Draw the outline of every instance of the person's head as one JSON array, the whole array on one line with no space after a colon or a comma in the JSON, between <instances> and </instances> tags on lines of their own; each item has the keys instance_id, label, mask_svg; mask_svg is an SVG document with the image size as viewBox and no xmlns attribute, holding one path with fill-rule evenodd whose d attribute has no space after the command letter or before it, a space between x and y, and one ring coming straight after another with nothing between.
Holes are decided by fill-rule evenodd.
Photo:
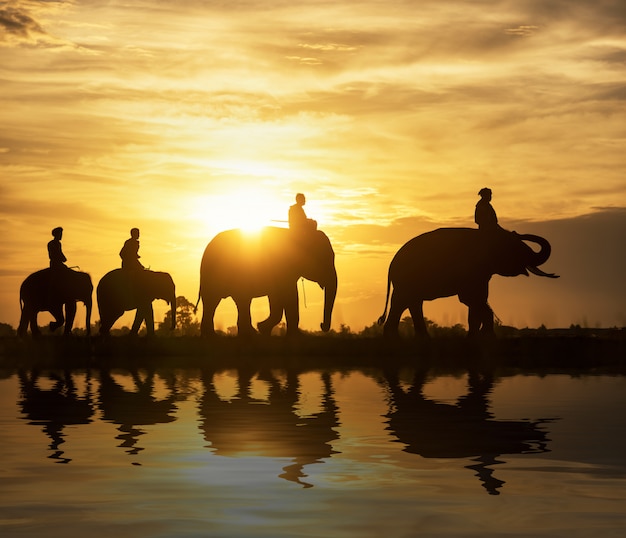
<instances>
[{"instance_id":1,"label":"person's head","mask_svg":"<svg viewBox=\"0 0 626 538\"><path fill-rule=\"evenodd\" d=\"M297 204L302 206L305 205L306 202L305 195L301 193L298 193L296 196L296 200Z\"/></svg>"},{"instance_id":2,"label":"person's head","mask_svg":"<svg viewBox=\"0 0 626 538\"><path fill-rule=\"evenodd\" d=\"M133 239L138 239L140 234L140 232L138 228L133 228L130 230L130 234Z\"/></svg>"},{"instance_id":3,"label":"person's head","mask_svg":"<svg viewBox=\"0 0 626 538\"><path fill-rule=\"evenodd\" d=\"M57 227L52 230L52 235L55 239L59 240L62 238L63 228L61 227Z\"/></svg>"},{"instance_id":4,"label":"person's head","mask_svg":"<svg viewBox=\"0 0 626 538\"><path fill-rule=\"evenodd\" d=\"M484 187L486 188L482 188L478 193L483 199L491 200L492 196L492 192L491 189Z\"/></svg>"}]
</instances>

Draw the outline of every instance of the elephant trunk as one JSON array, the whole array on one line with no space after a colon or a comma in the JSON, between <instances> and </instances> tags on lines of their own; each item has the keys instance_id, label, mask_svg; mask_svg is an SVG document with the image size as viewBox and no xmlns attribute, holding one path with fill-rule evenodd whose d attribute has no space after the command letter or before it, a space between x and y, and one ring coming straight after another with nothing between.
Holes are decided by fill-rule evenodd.
<instances>
[{"instance_id":1,"label":"elephant trunk","mask_svg":"<svg viewBox=\"0 0 626 538\"><path fill-rule=\"evenodd\" d=\"M89 337L91 333L91 320L92 306L92 302L91 293L90 296L86 299L84 303L86 308L86 333L87 337Z\"/></svg>"},{"instance_id":2,"label":"elephant trunk","mask_svg":"<svg viewBox=\"0 0 626 538\"><path fill-rule=\"evenodd\" d=\"M173 295L168 302L170 303L171 307L171 330L175 330L176 326L176 314L177 302L175 293L173 293Z\"/></svg>"},{"instance_id":3,"label":"elephant trunk","mask_svg":"<svg viewBox=\"0 0 626 538\"><path fill-rule=\"evenodd\" d=\"M333 309L337 291L337 275L335 270L332 275L326 283L324 287L324 315L321 327L322 331L326 332L330 330L331 324L332 311Z\"/></svg>"},{"instance_id":4,"label":"elephant trunk","mask_svg":"<svg viewBox=\"0 0 626 538\"><path fill-rule=\"evenodd\" d=\"M546 273L537 268L540 265L546 262L550 256L551 252L551 245L545 238L532 234L524 234L519 236L523 241L527 241L536 243L540 246L540 250L538 252L534 252L527 264L527 268L533 273L538 275L552 278L556 278L556 275Z\"/></svg>"}]
</instances>

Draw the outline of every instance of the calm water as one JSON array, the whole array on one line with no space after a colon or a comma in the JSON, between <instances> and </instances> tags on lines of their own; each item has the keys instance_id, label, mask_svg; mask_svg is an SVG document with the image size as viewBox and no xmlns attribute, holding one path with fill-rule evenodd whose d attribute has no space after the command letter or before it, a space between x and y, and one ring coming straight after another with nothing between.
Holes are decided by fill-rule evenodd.
<instances>
[{"instance_id":1,"label":"calm water","mask_svg":"<svg viewBox=\"0 0 626 538\"><path fill-rule=\"evenodd\" d=\"M409 370L235 370L107 370L97 368L70 371L3 371L0 381L0 537L25 537L260 537L568 536L623 536L626 528L626 377L607 376L533 375L484 376L461 371L441 376Z\"/></svg>"}]
</instances>

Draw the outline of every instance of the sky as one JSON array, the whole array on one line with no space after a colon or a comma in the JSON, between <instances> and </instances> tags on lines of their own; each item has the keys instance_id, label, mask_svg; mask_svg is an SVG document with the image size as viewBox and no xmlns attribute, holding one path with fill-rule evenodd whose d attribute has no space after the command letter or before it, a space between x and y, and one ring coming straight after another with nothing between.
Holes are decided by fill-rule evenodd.
<instances>
[{"instance_id":1,"label":"sky","mask_svg":"<svg viewBox=\"0 0 626 538\"><path fill-rule=\"evenodd\" d=\"M502 323L519 327L626 326L626 177L626 5L613 0L473 0L256 1L62 0L0 1L0 259L0 323L19 323L19 285L29 273L48 266L46 247L52 227L63 226L63 248L70 264L90 273L94 283L121 263L118 253L132 226L141 228L141 261L151 269L171 272L180 294L195 302L198 292L200 258L213 235L227 228L283 223L297 191L307 194L306 214L316 220L334 244L339 282L333 328L344 324L356 331L372 324L383 311L388 264L399 247L417 234L444 226L472 226L478 190L489 186L502 227L543 236L551 242L554 252L542 269L562 275L560 279L493 277L489 302ZM467 311L455 298L426 302L425 315L440 324L466 323ZM323 295L315 283L301 286L301 327L319 328ZM236 325L234 309L229 299L217 309L217 328ZM253 321L261 320L268 307L262 299L253 301ZM156 319L163 317L168 305L155 301Z\"/></svg>"}]
</instances>

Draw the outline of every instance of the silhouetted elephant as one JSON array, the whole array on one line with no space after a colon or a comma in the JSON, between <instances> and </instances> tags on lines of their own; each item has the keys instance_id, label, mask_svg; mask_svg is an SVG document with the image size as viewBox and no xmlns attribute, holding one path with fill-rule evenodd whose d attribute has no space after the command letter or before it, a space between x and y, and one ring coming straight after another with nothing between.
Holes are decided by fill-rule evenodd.
<instances>
[{"instance_id":1,"label":"silhouetted elephant","mask_svg":"<svg viewBox=\"0 0 626 538\"><path fill-rule=\"evenodd\" d=\"M487 303L489 281L494 274L505 276L528 275L528 271L540 276L557 279L556 275L543 272L537 267L548 260L551 250L549 242L542 237L528 234L522 235L504 230L493 233L467 228L442 228L417 236L401 247L394 257L389 267L385 310L378 322L382 324L385 320L391 283L393 287L390 310L384 329L385 335L397 335L401 315L408 308L412 317L416 335L427 336L423 313L423 301L449 296L458 295L460 301L469 307L468 323L470 336L475 336L480 331L491 336L494 331L493 312ZM541 248L537 253L523 241L536 242Z\"/></svg>"},{"instance_id":2,"label":"silhouetted elephant","mask_svg":"<svg viewBox=\"0 0 626 538\"><path fill-rule=\"evenodd\" d=\"M37 316L40 311L49 311L55 319L50 325L50 329L54 331L65 323L64 333L67 337L71 333L76 312L76 301L82 301L86 308L86 333L90 336L93 285L89 274L65 268L55 269L47 268L31 274L25 279L20 288L20 296L21 316L17 334L21 336L26 335L29 324L34 337L41 335L37 323ZM63 312L65 307L65 317Z\"/></svg>"},{"instance_id":3,"label":"silhouetted elephant","mask_svg":"<svg viewBox=\"0 0 626 538\"><path fill-rule=\"evenodd\" d=\"M165 272L157 272L148 270L132 271L121 269L115 269L104 275L99 282L97 288L97 299L101 323L99 333L105 336L109 335L110 329L117 319L126 311L136 309L136 315L130 334L137 334L144 319L148 335L154 335L154 317L152 302L156 299L162 299L171 305L171 328L175 329L176 319L176 302L175 285L170 275Z\"/></svg>"},{"instance_id":4,"label":"silhouetted elephant","mask_svg":"<svg viewBox=\"0 0 626 538\"><path fill-rule=\"evenodd\" d=\"M214 313L221 299L231 296L237 305L238 313L238 331L241 336L255 333L251 323L250 306L253 297L268 296L270 309L269 317L257 325L262 334L270 334L273 327L281 321L284 311L288 333L298 333L299 319L297 281L301 277L317 282L325 291L324 315L321 327L324 332L330 329L332 312L337 290L337 276L334 263L334 252L327 236L321 231L298 232L276 227L266 227L256 235L247 235L239 229L220 232L206 247L201 264L199 299L203 300L203 312L201 331L203 336L214 334Z\"/></svg>"}]
</instances>

